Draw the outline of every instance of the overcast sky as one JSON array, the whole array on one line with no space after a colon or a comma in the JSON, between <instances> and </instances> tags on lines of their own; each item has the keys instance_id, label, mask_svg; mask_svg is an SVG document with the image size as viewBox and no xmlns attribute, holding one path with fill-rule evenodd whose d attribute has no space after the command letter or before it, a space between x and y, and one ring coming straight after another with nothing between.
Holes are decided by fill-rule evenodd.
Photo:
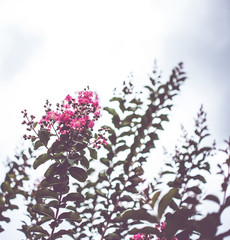
<instances>
[{"instance_id":1,"label":"overcast sky","mask_svg":"<svg viewBox=\"0 0 230 240\"><path fill-rule=\"evenodd\" d=\"M57 0L23 1L0 0L0 102L1 116L0 155L2 164L7 155L13 155L16 145L20 143L25 128L21 125L22 119L20 111L25 108L32 114L41 115L43 110L42 106L47 98L54 102L59 101L69 93L81 90L88 85L93 90L98 92L102 105L107 103L112 94L113 88L119 86L126 79L130 72L134 73L135 84L139 87L148 81L147 76L151 72L155 59L163 73L163 77L167 78L171 70L178 62L183 61L187 74L189 78L182 88L182 92L175 102L175 106L172 117L174 126L171 135L177 134L181 122L188 128L190 128L196 113L202 103L208 114L209 129L219 144L230 135L230 127L229 122L230 110L229 105L230 77L230 1L226 0L140 0L107 0L61 1Z\"/></svg>"}]
</instances>

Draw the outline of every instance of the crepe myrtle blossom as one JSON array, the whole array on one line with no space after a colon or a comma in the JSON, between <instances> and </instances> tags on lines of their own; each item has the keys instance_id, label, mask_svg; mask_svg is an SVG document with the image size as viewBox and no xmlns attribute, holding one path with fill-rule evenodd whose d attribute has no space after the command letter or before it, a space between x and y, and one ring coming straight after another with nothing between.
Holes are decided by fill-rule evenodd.
<instances>
[{"instance_id":1,"label":"crepe myrtle blossom","mask_svg":"<svg viewBox=\"0 0 230 240\"><path fill-rule=\"evenodd\" d=\"M165 238L158 238L153 236L155 235L151 234L147 234L139 233L135 235L134 234L131 238L130 236L130 240L148 240L152 239L159 240L168 240ZM166 225L164 222L160 222L162 223L155 225L155 227L159 232L163 232L164 229ZM173 240L179 240L175 237L173 237Z\"/></svg>"},{"instance_id":2,"label":"crepe myrtle blossom","mask_svg":"<svg viewBox=\"0 0 230 240\"><path fill-rule=\"evenodd\" d=\"M145 234L139 233L130 238L130 240L145 240L146 238L145 239Z\"/></svg>"},{"instance_id":3,"label":"crepe myrtle blossom","mask_svg":"<svg viewBox=\"0 0 230 240\"><path fill-rule=\"evenodd\" d=\"M50 131L54 124L57 124L56 130L57 130L59 134L64 134L73 130L80 132L84 130L90 129L92 130L94 126L94 122L100 117L100 106L99 106L97 94L91 91L82 91L78 93L77 100L68 94L60 106L58 103L56 111L51 110L49 102L46 103L46 113L40 121L39 123L41 127L46 129L46 130Z\"/></svg>"},{"instance_id":4,"label":"crepe myrtle blossom","mask_svg":"<svg viewBox=\"0 0 230 240\"><path fill-rule=\"evenodd\" d=\"M57 103L55 110L51 109L52 103L51 105L47 99L44 106L45 110L45 114L39 122L40 130L53 131L53 133L59 137L64 134L72 135L70 134L81 134L88 130L92 131L94 127L96 121L100 118L101 114L101 107L99 106L98 97L96 93L88 90L84 90L77 93L77 99L74 98L68 94L62 102L61 104ZM26 110L22 111L24 115L24 120L22 124L26 124L28 126L27 129L29 131L34 130L34 115L29 117ZM94 142L94 147L99 148L99 145L106 145L107 143L106 139L102 133L104 129L100 129L100 132ZM33 137L30 135L24 135L24 139L29 139Z\"/></svg>"}]
</instances>

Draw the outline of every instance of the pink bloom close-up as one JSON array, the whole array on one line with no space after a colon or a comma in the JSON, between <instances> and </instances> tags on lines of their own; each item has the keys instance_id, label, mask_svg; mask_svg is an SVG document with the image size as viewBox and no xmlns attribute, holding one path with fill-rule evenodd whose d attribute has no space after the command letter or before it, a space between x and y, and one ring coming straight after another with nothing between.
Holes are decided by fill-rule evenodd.
<instances>
[{"instance_id":1,"label":"pink bloom close-up","mask_svg":"<svg viewBox=\"0 0 230 240\"><path fill-rule=\"evenodd\" d=\"M68 94L65 99L66 101L70 102L73 98Z\"/></svg>"},{"instance_id":2,"label":"pink bloom close-up","mask_svg":"<svg viewBox=\"0 0 230 240\"><path fill-rule=\"evenodd\" d=\"M146 235L142 234L139 233L137 234L130 238L130 239L135 240L144 240L144 236Z\"/></svg>"}]
</instances>

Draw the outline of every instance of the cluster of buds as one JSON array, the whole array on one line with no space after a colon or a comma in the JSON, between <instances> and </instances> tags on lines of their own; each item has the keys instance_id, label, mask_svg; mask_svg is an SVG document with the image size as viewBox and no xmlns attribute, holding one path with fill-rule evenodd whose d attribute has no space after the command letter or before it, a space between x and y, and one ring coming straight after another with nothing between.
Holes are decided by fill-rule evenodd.
<instances>
[{"instance_id":1,"label":"cluster of buds","mask_svg":"<svg viewBox=\"0 0 230 240\"><path fill-rule=\"evenodd\" d=\"M130 236L130 240L148 240L152 239L161 240L168 240L165 238L156 238L151 234L149 234L139 233L135 235L131 237ZM162 232L164 229L166 225L164 222L160 222L162 223L155 225L155 228L160 232ZM174 240L178 240L175 236L173 239Z\"/></svg>"},{"instance_id":2,"label":"cluster of buds","mask_svg":"<svg viewBox=\"0 0 230 240\"><path fill-rule=\"evenodd\" d=\"M99 132L96 139L94 140L93 147L99 149L101 148L101 144L102 145L106 146L107 144L107 138L105 136L106 132L110 131L109 130L107 127L103 127L99 129L98 132Z\"/></svg>"},{"instance_id":3,"label":"cluster of buds","mask_svg":"<svg viewBox=\"0 0 230 240\"><path fill-rule=\"evenodd\" d=\"M33 127L35 116L31 115L32 116L28 116L27 110L24 110L20 112L24 115L23 116L24 119L22 123L24 126L24 124L27 125L27 131L31 131L33 128ZM23 137L25 140L33 138L32 137L32 135L25 135L27 134L23 135Z\"/></svg>"}]
</instances>

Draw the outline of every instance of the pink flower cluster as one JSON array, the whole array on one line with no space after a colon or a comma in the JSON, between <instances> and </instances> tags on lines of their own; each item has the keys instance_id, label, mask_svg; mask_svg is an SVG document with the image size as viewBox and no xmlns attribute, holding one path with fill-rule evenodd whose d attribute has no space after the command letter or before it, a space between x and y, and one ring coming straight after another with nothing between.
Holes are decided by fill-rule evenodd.
<instances>
[{"instance_id":1,"label":"pink flower cluster","mask_svg":"<svg viewBox=\"0 0 230 240\"><path fill-rule=\"evenodd\" d=\"M130 240L147 240L151 239L162 240L168 240L165 238L153 238L155 237L151 234L147 234L139 233L135 235L130 238ZM164 229L166 225L164 222L160 222L162 223L156 225L155 228L159 230L159 232L162 232ZM175 236L173 239L174 240L178 240Z\"/></svg>"},{"instance_id":2,"label":"pink flower cluster","mask_svg":"<svg viewBox=\"0 0 230 240\"><path fill-rule=\"evenodd\" d=\"M80 133L84 130L93 129L95 120L97 120L100 116L100 106L99 106L97 94L91 91L82 91L78 93L77 101L71 95L67 95L62 104L57 104L57 109L54 111L50 109L51 104L47 101L45 106L46 110L46 115L41 119L39 123L41 127L47 129L45 130L51 131L51 127L60 134L64 134L69 132L75 130Z\"/></svg>"},{"instance_id":3,"label":"pink flower cluster","mask_svg":"<svg viewBox=\"0 0 230 240\"><path fill-rule=\"evenodd\" d=\"M130 240L145 240L145 234L141 234L139 233L130 238Z\"/></svg>"}]
</instances>

